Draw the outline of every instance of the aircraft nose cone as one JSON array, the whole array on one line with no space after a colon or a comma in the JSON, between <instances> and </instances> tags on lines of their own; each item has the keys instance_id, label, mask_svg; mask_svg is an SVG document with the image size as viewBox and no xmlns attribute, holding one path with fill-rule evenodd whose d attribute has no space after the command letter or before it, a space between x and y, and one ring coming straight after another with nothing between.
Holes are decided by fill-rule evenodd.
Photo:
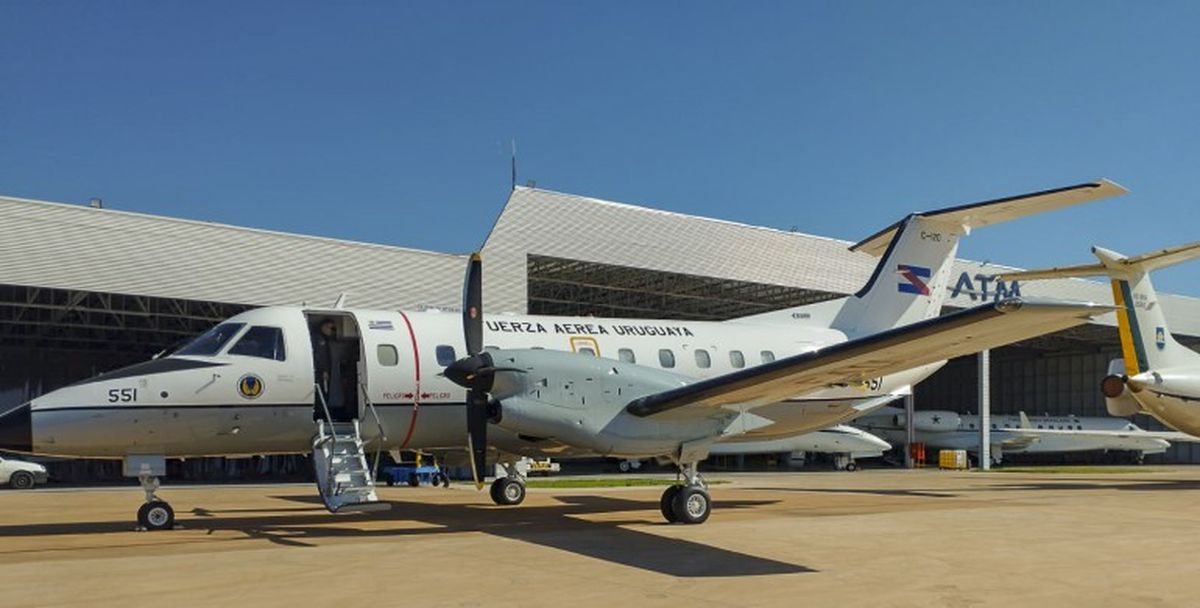
<instances>
[{"instance_id":1,"label":"aircraft nose cone","mask_svg":"<svg viewBox=\"0 0 1200 608\"><path fill-rule=\"evenodd\" d=\"M32 452L32 442L31 405L27 403L0 414L0 450L5 450L19 452Z\"/></svg>"}]
</instances>

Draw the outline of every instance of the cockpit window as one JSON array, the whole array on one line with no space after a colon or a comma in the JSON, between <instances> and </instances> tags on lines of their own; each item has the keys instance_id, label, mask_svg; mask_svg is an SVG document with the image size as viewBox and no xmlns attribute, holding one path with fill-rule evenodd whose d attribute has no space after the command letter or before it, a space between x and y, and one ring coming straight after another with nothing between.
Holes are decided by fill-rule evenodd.
<instances>
[{"instance_id":1,"label":"cockpit window","mask_svg":"<svg viewBox=\"0 0 1200 608\"><path fill-rule=\"evenodd\" d=\"M286 355L284 346L283 333L279 327L253 326L246 332L230 350L228 354L256 357L281 361L285 360Z\"/></svg>"},{"instance_id":2,"label":"cockpit window","mask_svg":"<svg viewBox=\"0 0 1200 608\"><path fill-rule=\"evenodd\" d=\"M223 323L214 327L207 332L198 337L174 353L174 355L211 356L217 354L226 343L244 327L245 323Z\"/></svg>"}]
</instances>

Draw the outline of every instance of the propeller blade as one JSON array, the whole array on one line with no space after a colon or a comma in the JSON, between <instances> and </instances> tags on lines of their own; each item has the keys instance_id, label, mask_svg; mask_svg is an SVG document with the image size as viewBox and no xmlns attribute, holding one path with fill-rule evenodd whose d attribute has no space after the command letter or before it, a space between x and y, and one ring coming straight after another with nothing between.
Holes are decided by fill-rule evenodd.
<instances>
[{"instance_id":1,"label":"propeller blade","mask_svg":"<svg viewBox=\"0 0 1200 608\"><path fill-rule=\"evenodd\" d=\"M468 450L473 479L478 490L482 490L486 473L488 409L488 397L485 392L472 390L469 394L466 411L467 421L467 438Z\"/></svg>"},{"instance_id":2,"label":"propeller blade","mask_svg":"<svg viewBox=\"0 0 1200 608\"><path fill-rule=\"evenodd\" d=\"M483 350L482 301L481 285L482 265L480 254L476 252L471 255L464 286L463 299L463 325L468 357L475 355Z\"/></svg>"}]
</instances>

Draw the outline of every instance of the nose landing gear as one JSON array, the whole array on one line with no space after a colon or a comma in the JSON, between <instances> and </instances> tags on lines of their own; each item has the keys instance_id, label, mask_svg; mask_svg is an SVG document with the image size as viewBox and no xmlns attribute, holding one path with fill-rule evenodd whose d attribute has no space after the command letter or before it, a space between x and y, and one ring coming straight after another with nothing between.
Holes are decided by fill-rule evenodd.
<instances>
[{"instance_id":1,"label":"nose landing gear","mask_svg":"<svg viewBox=\"0 0 1200 608\"><path fill-rule=\"evenodd\" d=\"M146 473L138 476L142 488L145 493L145 503L138 509L137 518L139 529L148 531L167 530L174 528L174 511L168 503L159 499L155 493L160 485L158 477Z\"/></svg>"},{"instance_id":2,"label":"nose landing gear","mask_svg":"<svg viewBox=\"0 0 1200 608\"><path fill-rule=\"evenodd\" d=\"M706 484L698 473L696 463L691 463L680 467L684 483L670 486L664 492L660 500L660 510L668 523L700 524L707 520L711 512L711 499L708 493Z\"/></svg>"}]
</instances>

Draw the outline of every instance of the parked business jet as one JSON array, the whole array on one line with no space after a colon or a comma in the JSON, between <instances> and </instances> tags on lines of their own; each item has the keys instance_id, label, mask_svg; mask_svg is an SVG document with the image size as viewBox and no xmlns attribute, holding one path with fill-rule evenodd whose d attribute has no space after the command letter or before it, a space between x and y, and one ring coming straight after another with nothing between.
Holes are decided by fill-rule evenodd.
<instances>
[{"instance_id":1,"label":"parked business jet","mask_svg":"<svg viewBox=\"0 0 1200 608\"><path fill-rule=\"evenodd\" d=\"M992 462L999 465L1005 453L1031 454L1088 451L1125 451L1137 453L1139 462L1144 455L1161 453L1170 447L1170 441L1196 442L1200 439L1179 432L1155 432L1142 429L1126 419L1110 417L1046 416L1028 417L1023 414L991 416L990 429ZM979 448L980 416L941 410L924 410L913 413L914 441L935 449L963 449L977 455ZM900 408L886 407L855 420L853 424L893 442L902 443L905 439L906 413Z\"/></svg>"},{"instance_id":2,"label":"parked business jet","mask_svg":"<svg viewBox=\"0 0 1200 608\"><path fill-rule=\"evenodd\" d=\"M1054 190L911 215L851 248L881 257L866 286L852 297L724 322L482 315L481 260L475 254L468 265L462 316L431 312L270 307L237 314L168 356L105 374L49 393L0 416L0 449L70 457L124 459L124 474L140 478L146 498L137 518L145 529L171 528L174 510L155 495L166 458L312 452L319 491L329 511L387 508L376 499L367 452L384 450L465 450L480 488L492 447L507 474L491 483L492 499L500 505L523 501L525 484L513 464L518 457L583 455L663 459L678 466L683 480L663 493L660 510L669 522L701 523L710 515L711 500L696 466L719 438L740 435L756 439L786 437L841 423L904 395L948 359L1078 325L1112 308L1095 304L1005 299L939 317L959 239L974 228L1126 192L1119 185L1103 180Z\"/></svg>"},{"instance_id":3,"label":"parked business jet","mask_svg":"<svg viewBox=\"0 0 1200 608\"><path fill-rule=\"evenodd\" d=\"M1170 332L1149 275L1150 271L1179 263L1200 256L1200 241L1131 257L1098 247L1091 248L1100 263L1094 264L1009 273L1004 276L1021 279L1064 278L1103 275L1110 276L1117 311L1118 327L1123 359L1113 361L1101 385L1109 413L1115 416L1126 416L1146 412L1165 424L1191 435L1200 435L1200 354L1177 342Z\"/></svg>"}]
</instances>

